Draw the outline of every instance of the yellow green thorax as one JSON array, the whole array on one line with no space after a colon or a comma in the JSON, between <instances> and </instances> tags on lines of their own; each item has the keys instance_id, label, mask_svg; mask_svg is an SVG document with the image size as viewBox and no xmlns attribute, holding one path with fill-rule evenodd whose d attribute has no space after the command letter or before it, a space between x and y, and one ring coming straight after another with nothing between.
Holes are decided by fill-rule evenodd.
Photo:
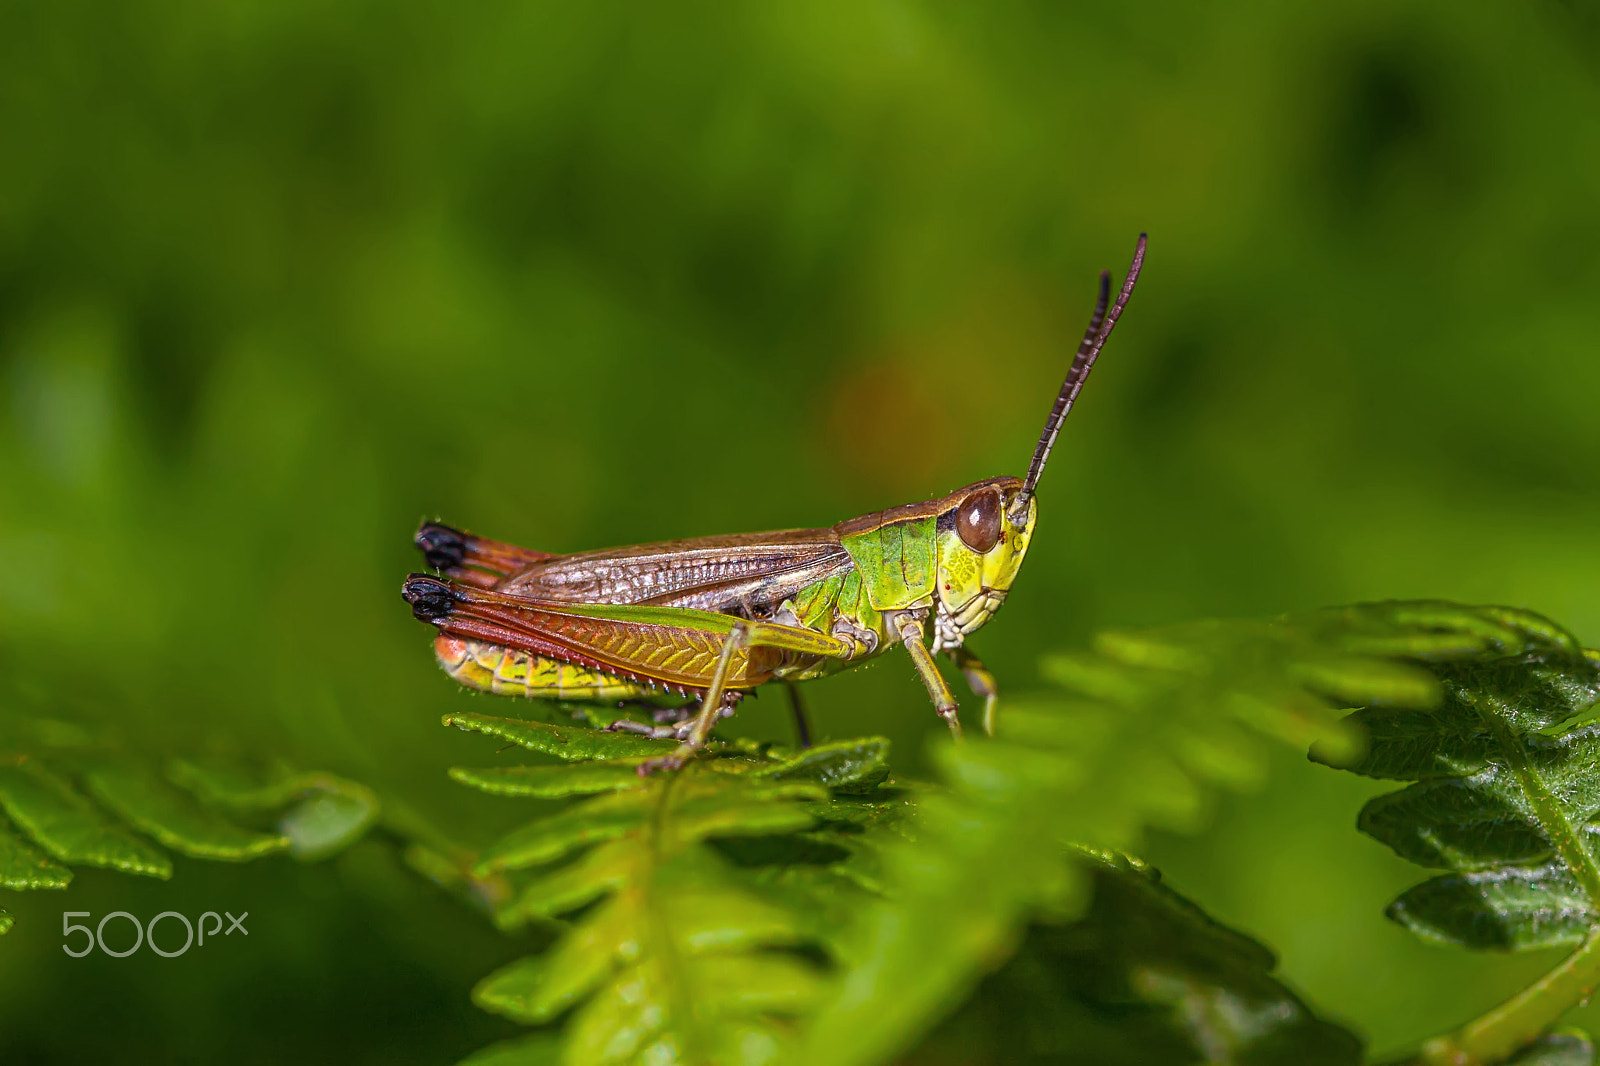
<instances>
[{"instance_id":1,"label":"yellow green thorax","mask_svg":"<svg viewBox=\"0 0 1600 1066\"><path fill-rule=\"evenodd\" d=\"M792 615L791 623L819 632L850 639L856 644L857 652L851 659L871 654L888 646L888 634L882 616L873 605L859 572L853 569L847 573L835 574L802 590L784 604L779 616ZM818 672L827 672L840 666L837 660L819 665Z\"/></svg>"},{"instance_id":2,"label":"yellow green thorax","mask_svg":"<svg viewBox=\"0 0 1600 1066\"><path fill-rule=\"evenodd\" d=\"M964 636L981 626L1000 606L1013 583L1026 552L1037 513L1035 500L1029 498L1026 520L1019 526L1010 519L1007 509L1022 485L1017 478L1004 477L976 483L941 499L868 516L835 527L855 566L848 573L833 575L802 590L784 605L784 614L791 622L820 632L855 638L863 655L883 650L898 639L886 619L897 611L921 612L931 619L937 646L956 646ZM977 492L992 492L1000 498L1000 537L988 551L979 552L962 540L956 521L957 510Z\"/></svg>"},{"instance_id":3,"label":"yellow green thorax","mask_svg":"<svg viewBox=\"0 0 1600 1066\"><path fill-rule=\"evenodd\" d=\"M841 542L852 559L871 606L880 612L930 606L938 573L934 545L937 517L931 516L895 519L865 531L841 536Z\"/></svg>"}]
</instances>

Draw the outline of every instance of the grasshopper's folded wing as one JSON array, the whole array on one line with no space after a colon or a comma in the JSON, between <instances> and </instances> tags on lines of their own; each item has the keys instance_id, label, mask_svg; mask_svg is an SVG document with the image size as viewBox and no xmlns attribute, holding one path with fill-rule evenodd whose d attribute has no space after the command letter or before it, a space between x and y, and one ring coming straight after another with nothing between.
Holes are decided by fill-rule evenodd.
<instances>
[{"instance_id":1,"label":"grasshopper's folded wing","mask_svg":"<svg viewBox=\"0 0 1600 1066\"><path fill-rule=\"evenodd\" d=\"M456 582L529 599L578 604L636 604L691 608L713 612L770 613L803 588L853 567L853 560L832 529L806 529L698 538L560 555L549 554L483 538L437 523L424 523L414 539L429 564Z\"/></svg>"},{"instance_id":2,"label":"grasshopper's folded wing","mask_svg":"<svg viewBox=\"0 0 1600 1066\"><path fill-rule=\"evenodd\" d=\"M499 587L500 591L542 600L590 604L635 604L689 608L717 612L770 613L801 589L854 566L850 556L832 529L810 529L701 538L547 557L537 561Z\"/></svg>"},{"instance_id":3,"label":"grasshopper's folded wing","mask_svg":"<svg viewBox=\"0 0 1600 1066\"><path fill-rule=\"evenodd\" d=\"M848 656L849 643L808 629L765 622L744 622L732 616L686 608L562 603L538 600L443 581L424 575L411 575L402 591L417 617L452 635L493 643L678 690L699 690L708 685L729 635L737 624L746 628L745 646L734 651L727 683L729 688L748 689L766 682L783 666L820 657Z\"/></svg>"},{"instance_id":4,"label":"grasshopper's folded wing","mask_svg":"<svg viewBox=\"0 0 1600 1066\"><path fill-rule=\"evenodd\" d=\"M479 588L493 588L504 580L538 562L551 558L550 554L491 540L435 522L425 522L415 534L414 541L429 565L443 572L453 580Z\"/></svg>"}]
</instances>

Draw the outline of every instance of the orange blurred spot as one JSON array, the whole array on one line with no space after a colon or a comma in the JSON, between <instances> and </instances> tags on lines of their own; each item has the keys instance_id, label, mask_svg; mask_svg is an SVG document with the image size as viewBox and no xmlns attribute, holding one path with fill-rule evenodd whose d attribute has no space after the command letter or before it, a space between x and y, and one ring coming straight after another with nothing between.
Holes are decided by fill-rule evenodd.
<instances>
[{"instance_id":1,"label":"orange blurred spot","mask_svg":"<svg viewBox=\"0 0 1600 1066\"><path fill-rule=\"evenodd\" d=\"M832 391L824 445L842 476L873 489L901 494L927 491L939 472L948 468L956 450L950 442L952 411L930 384L904 360L869 363L848 372Z\"/></svg>"}]
</instances>

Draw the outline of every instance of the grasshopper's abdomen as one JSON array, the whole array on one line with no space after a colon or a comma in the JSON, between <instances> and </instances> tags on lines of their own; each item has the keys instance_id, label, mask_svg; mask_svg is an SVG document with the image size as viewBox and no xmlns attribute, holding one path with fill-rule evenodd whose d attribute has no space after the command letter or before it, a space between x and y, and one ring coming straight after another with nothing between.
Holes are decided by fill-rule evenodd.
<instances>
[{"instance_id":1,"label":"grasshopper's abdomen","mask_svg":"<svg viewBox=\"0 0 1600 1066\"><path fill-rule=\"evenodd\" d=\"M661 694L647 685L614 675L495 644L442 634L433 642L437 658L444 670L453 678L466 687L501 695L519 695L531 698L579 701L605 701L647 698Z\"/></svg>"}]
</instances>

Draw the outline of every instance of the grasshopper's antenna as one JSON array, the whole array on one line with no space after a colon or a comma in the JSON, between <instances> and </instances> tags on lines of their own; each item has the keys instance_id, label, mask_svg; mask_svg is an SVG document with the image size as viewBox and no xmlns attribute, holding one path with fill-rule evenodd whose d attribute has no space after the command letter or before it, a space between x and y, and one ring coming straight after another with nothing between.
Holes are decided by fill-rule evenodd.
<instances>
[{"instance_id":1,"label":"grasshopper's antenna","mask_svg":"<svg viewBox=\"0 0 1600 1066\"><path fill-rule=\"evenodd\" d=\"M1111 278L1110 271L1102 271L1100 278L1100 290L1096 308L1040 437L1022 488L1009 509L1013 524L1021 525L1026 519L1029 500L1035 489L1063 423L1085 382L1099 353L1111 334L1132 293L1141 269L1147 245L1147 234L1141 233L1127 274L1114 306L1107 312Z\"/></svg>"}]
</instances>

